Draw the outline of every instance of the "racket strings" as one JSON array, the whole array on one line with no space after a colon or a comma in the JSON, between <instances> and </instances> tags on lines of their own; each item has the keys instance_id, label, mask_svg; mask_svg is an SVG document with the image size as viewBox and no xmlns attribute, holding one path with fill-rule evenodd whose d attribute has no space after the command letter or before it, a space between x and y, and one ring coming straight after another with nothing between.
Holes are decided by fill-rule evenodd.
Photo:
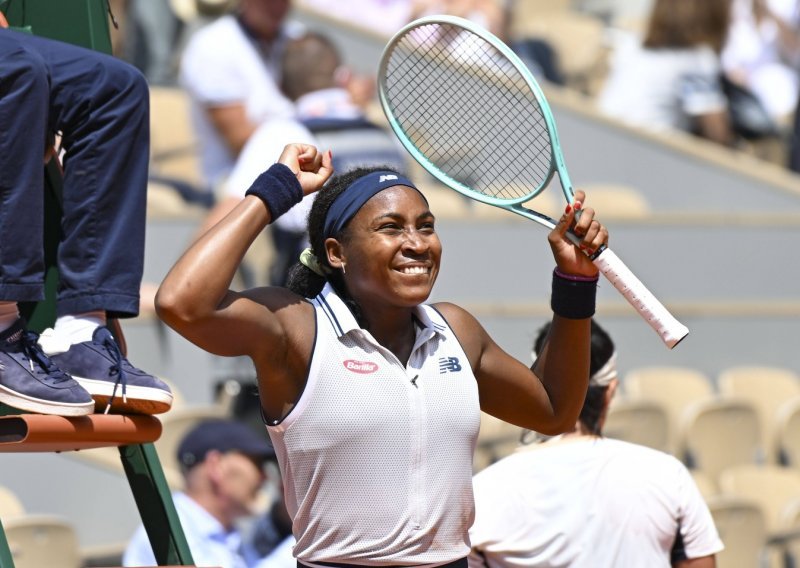
<instances>
[{"instance_id":1,"label":"racket strings","mask_svg":"<svg viewBox=\"0 0 800 568\"><path fill-rule=\"evenodd\" d=\"M387 63L384 95L392 109L392 114L412 144L439 170L460 183L486 195L502 199L517 199L534 195L546 185L552 174L552 150L549 131L541 107L522 73L491 44L479 36L445 24L429 24L411 30L397 43Z\"/></svg>"}]
</instances>

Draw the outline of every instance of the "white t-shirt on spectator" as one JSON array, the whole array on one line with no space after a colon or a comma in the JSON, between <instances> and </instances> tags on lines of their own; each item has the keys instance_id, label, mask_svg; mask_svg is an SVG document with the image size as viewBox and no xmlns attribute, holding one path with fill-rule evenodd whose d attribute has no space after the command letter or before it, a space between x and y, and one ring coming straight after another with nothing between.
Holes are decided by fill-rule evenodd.
<instances>
[{"instance_id":1,"label":"white t-shirt on spectator","mask_svg":"<svg viewBox=\"0 0 800 568\"><path fill-rule=\"evenodd\" d=\"M769 114L780 123L795 111L800 91L800 71L794 67L800 63L800 53L794 54L795 60L785 58L786 53L782 47L777 24L771 18L758 23L754 18L752 4L753 0L734 0L732 5L733 15L726 45L722 53L722 64L726 71L734 80L744 83L760 100ZM766 4L773 13L790 25L800 26L800 3L796 0L767 0Z\"/></svg>"},{"instance_id":2,"label":"white t-shirt on spectator","mask_svg":"<svg viewBox=\"0 0 800 568\"><path fill-rule=\"evenodd\" d=\"M277 85L279 73L279 55L286 38L296 35L302 28L285 24L282 37L275 41L269 51L265 51L245 33L234 15L225 15L195 32L190 39L181 58L180 81L191 98L191 119L201 150L201 167L204 178L209 187L213 187L224 179L232 168L235 160L226 143L211 123L206 108L241 103L245 105L247 116L252 123L257 124L274 117L289 117L294 115L294 106L280 91Z\"/></svg>"},{"instance_id":3,"label":"white t-shirt on spectator","mask_svg":"<svg viewBox=\"0 0 800 568\"><path fill-rule=\"evenodd\" d=\"M308 129L296 120L291 118L275 118L262 123L245 144L234 167L225 183L225 195L231 196L244 197L246 191L257 177L275 163L286 145L290 143L302 143L316 145L316 140ZM311 194L304 197L302 201L273 222L282 229L296 233L305 232L307 223L307 216L315 195Z\"/></svg>"},{"instance_id":4,"label":"white t-shirt on spectator","mask_svg":"<svg viewBox=\"0 0 800 568\"><path fill-rule=\"evenodd\" d=\"M671 567L670 553L677 535L681 535L686 558L699 558L719 552L723 547L709 510L686 467L673 456L645 447L611 439L591 437L565 437L522 449L476 474L473 481L476 506L475 521L469 532L473 549L469 559L470 568L527 568L568 567L572 568Z\"/></svg>"},{"instance_id":5,"label":"white t-shirt on spectator","mask_svg":"<svg viewBox=\"0 0 800 568\"><path fill-rule=\"evenodd\" d=\"M388 37L392 35L410 20L413 0L296 0L299 5L327 15L332 18L360 27L370 32Z\"/></svg>"},{"instance_id":6,"label":"white t-shirt on spectator","mask_svg":"<svg viewBox=\"0 0 800 568\"><path fill-rule=\"evenodd\" d=\"M690 49L644 49L637 37L627 34L620 34L615 44L615 50L610 73L598 100L598 105L601 112L631 125L655 131L681 130L691 131L693 117L723 110L728 106L719 82L721 65L718 57L711 47L703 46Z\"/></svg>"}]
</instances>

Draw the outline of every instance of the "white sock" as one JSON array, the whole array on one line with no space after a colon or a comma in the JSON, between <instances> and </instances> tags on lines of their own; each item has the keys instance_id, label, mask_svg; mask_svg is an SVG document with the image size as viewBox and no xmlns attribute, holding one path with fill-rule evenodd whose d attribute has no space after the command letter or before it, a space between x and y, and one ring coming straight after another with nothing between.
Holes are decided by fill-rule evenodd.
<instances>
[{"instance_id":1,"label":"white sock","mask_svg":"<svg viewBox=\"0 0 800 568\"><path fill-rule=\"evenodd\" d=\"M0 333L11 327L17 320L20 316L17 302L9 301L0 301Z\"/></svg>"},{"instance_id":2,"label":"white sock","mask_svg":"<svg viewBox=\"0 0 800 568\"><path fill-rule=\"evenodd\" d=\"M90 341L94 332L98 327L106 325L106 315L104 310L95 310L97 311L86 312L78 314L72 314L58 317L54 327L53 335L56 340L65 342L70 345Z\"/></svg>"}]
</instances>

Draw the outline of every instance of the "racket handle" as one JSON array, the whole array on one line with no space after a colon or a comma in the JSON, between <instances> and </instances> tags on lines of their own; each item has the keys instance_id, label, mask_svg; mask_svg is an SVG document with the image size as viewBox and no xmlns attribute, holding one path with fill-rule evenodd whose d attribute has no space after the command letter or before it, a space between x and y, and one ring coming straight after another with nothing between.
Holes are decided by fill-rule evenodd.
<instances>
[{"instance_id":1,"label":"racket handle","mask_svg":"<svg viewBox=\"0 0 800 568\"><path fill-rule=\"evenodd\" d=\"M679 322L660 302L628 268L614 252L606 248L593 261L604 275L659 335L670 350L681 341L689 332L688 328Z\"/></svg>"}]
</instances>

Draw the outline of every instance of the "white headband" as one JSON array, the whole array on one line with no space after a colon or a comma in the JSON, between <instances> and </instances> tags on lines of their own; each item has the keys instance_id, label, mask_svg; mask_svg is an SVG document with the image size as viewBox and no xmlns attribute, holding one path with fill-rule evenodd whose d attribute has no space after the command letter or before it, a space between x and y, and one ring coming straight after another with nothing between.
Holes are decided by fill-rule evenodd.
<instances>
[{"instance_id":1,"label":"white headband","mask_svg":"<svg viewBox=\"0 0 800 568\"><path fill-rule=\"evenodd\" d=\"M618 374L616 363L617 361L617 357L616 352L613 352L611 356L605 364L595 373L590 377L589 382L590 386L597 386L604 387L609 385L611 381L617 378Z\"/></svg>"},{"instance_id":2,"label":"white headband","mask_svg":"<svg viewBox=\"0 0 800 568\"><path fill-rule=\"evenodd\" d=\"M617 362L617 353L614 351L606 363L595 373L589 378L589 386L607 387L612 381L618 377ZM537 352L531 351L534 364L537 357Z\"/></svg>"}]
</instances>

